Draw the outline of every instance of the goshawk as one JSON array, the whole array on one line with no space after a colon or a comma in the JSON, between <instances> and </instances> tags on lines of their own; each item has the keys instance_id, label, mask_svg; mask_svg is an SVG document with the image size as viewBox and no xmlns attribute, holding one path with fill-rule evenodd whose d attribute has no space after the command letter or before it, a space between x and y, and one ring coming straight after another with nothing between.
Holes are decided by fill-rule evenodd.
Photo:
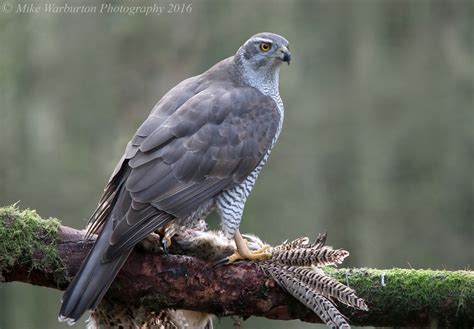
<instances>
[{"instance_id":1,"label":"goshawk","mask_svg":"<svg viewBox=\"0 0 474 329\"><path fill-rule=\"evenodd\" d=\"M246 200L281 131L283 119L283 104L278 91L280 67L284 61L289 64L291 57L286 38L270 33L258 33L245 42L234 55L218 63L202 74L183 81L169 91L156 105L128 144L106 187L88 228L90 234L98 234L97 240L63 297L59 319L73 324L87 309L94 309L101 300L135 245L153 232L169 224L186 225L206 217L216 207L222 220L223 229L229 237L234 237L238 249L232 259L262 259L269 255L264 251L251 253L238 230Z\"/></svg>"}]
</instances>

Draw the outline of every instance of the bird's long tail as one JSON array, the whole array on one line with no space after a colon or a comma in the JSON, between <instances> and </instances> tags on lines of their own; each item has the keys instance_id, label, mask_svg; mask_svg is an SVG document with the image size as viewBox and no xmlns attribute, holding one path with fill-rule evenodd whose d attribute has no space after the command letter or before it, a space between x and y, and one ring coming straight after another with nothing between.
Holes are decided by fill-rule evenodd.
<instances>
[{"instance_id":1,"label":"bird's long tail","mask_svg":"<svg viewBox=\"0 0 474 329\"><path fill-rule=\"evenodd\" d=\"M104 256L109 246L109 241L113 231L114 225L114 217L123 216L124 203L131 202L128 192L125 191L124 186L119 186L118 198L114 201L110 211L94 245L86 258L83 262L79 270L63 296L61 309L58 317L59 321L67 321L71 326L88 310L94 309L100 302L131 252L132 248L125 250L111 259ZM173 218L165 212L155 218L156 222L155 229L157 229L165 224Z\"/></svg>"},{"instance_id":2,"label":"bird's long tail","mask_svg":"<svg viewBox=\"0 0 474 329\"><path fill-rule=\"evenodd\" d=\"M84 262L63 296L61 308L58 319L61 321L66 321L71 325L75 323L87 310L95 308L99 303L107 291L123 264L129 256L131 250L106 263L102 262L102 255L108 246L108 241L112 232L113 221L109 219L106 224Z\"/></svg>"}]
</instances>

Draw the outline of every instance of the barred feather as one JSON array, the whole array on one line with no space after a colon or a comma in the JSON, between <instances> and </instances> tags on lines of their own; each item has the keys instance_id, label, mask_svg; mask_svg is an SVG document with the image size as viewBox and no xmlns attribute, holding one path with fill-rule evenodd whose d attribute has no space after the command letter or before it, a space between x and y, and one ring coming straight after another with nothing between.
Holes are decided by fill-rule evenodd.
<instances>
[{"instance_id":1,"label":"barred feather","mask_svg":"<svg viewBox=\"0 0 474 329\"><path fill-rule=\"evenodd\" d=\"M340 302L358 309L365 310L369 310L364 300L356 296L355 291L325 274L322 270L314 270L310 268L298 267L288 266L290 267L284 267L284 270L290 273L310 288L315 290L326 297L330 298L334 298Z\"/></svg>"},{"instance_id":2,"label":"barred feather","mask_svg":"<svg viewBox=\"0 0 474 329\"><path fill-rule=\"evenodd\" d=\"M292 273L287 271L285 267L271 265L267 265L266 269L282 288L283 288L302 303L313 311L328 326L335 329L346 328L351 328L343 316L332 303L332 302L293 275Z\"/></svg>"},{"instance_id":3,"label":"barred feather","mask_svg":"<svg viewBox=\"0 0 474 329\"><path fill-rule=\"evenodd\" d=\"M324 246L326 241L327 235L326 233L322 234L318 234L318 235L313 243L310 243L308 237L301 237L294 240L288 243L288 239L281 244L275 247L274 248L275 251L279 251L288 250L299 248L313 248L318 249Z\"/></svg>"},{"instance_id":4,"label":"barred feather","mask_svg":"<svg viewBox=\"0 0 474 329\"><path fill-rule=\"evenodd\" d=\"M300 237L290 242L286 241L279 245L274 247L273 250L276 251L280 251L289 250L297 248L303 248L306 246L310 245L309 243L309 239L306 237Z\"/></svg>"},{"instance_id":5,"label":"barred feather","mask_svg":"<svg viewBox=\"0 0 474 329\"><path fill-rule=\"evenodd\" d=\"M291 249L288 248L273 250L271 261L277 261L285 265L302 266L319 266L340 264L350 253L341 249L334 250L332 247L327 246L319 247L319 244L316 245L320 248L314 247L299 247Z\"/></svg>"},{"instance_id":6,"label":"barred feather","mask_svg":"<svg viewBox=\"0 0 474 329\"><path fill-rule=\"evenodd\" d=\"M325 234L318 234L318 235L315 240L315 241L308 247L318 249L323 247L324 246L325 246L326 241L327 237L327 233L323 233Z\"/></svg>"}]
</instances>

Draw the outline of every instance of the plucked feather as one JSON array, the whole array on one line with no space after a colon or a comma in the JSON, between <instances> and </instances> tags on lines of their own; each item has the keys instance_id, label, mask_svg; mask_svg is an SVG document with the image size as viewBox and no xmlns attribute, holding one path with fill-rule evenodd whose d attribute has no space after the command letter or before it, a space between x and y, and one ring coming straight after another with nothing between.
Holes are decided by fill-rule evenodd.
<instances>
[{"instance_id":1,"label":"plucked feather","mask_svg":"<svg viewBox=\"0 0 474 329\"><path fill-rule=\"evenodd\" d=\"M331 328L338 329L351 327L349 325L342 314L337 309L332 302L316 291L310 286L309 286L295 276L284 267L272 265L269 265L266 269L279 285L318 315L325 324Z\"/></svg>"},{"instance_id":2,"label":"plucked feather","mask_svg":"<svg viewBox=\"0 0 474 329\"><path fill-rule=\"evenodd\" d=\"M310 244L308 238L300 238L293 241L284 243L278 247L274 247L272 251L272 261L279 262L286 265L301 266L320 266L340 264L350 253L341 249L334 250L331 246L324 246L325 235L317 237L319 238L314 242Z\"/></svg>"}]
</instances>

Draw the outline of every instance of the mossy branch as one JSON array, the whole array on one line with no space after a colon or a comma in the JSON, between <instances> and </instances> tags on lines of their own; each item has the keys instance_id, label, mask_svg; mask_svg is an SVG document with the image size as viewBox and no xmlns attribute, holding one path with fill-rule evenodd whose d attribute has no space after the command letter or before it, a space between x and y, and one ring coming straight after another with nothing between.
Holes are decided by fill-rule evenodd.
<instances>
[{"instance_id":1,"label":"mossy branch","mask_svg":"<svg viewBox=\"0 0 474 329\"><path fill-rule=\"evenodd\" d=\"M193 257L178 255L165 255L136 248L120 273L108 294L108 298L129 303L133 301L146 305L152 310L167 308L179 308L211 313L221 316L235 315L244 317L259 316L280 320L297 319L312 322L321 322L314 314L282 290L253 263L249 262L217 267ZM375 326L421 326L435 324L445 326L473 328L474 322L474 275L472 271L442 271L403 269L342 269L326 268L325 271L356 291L358 295L367 301L369 311L365 312L338 306L354 325ZM18 281L61 290L65 289L71 277L75 274L93 242L83 240L85 232L60 225L57 219L42 219L32 210L19 211L15 206L0 208L0 279L7 282Z\"/></svg>"}]
</instances>

